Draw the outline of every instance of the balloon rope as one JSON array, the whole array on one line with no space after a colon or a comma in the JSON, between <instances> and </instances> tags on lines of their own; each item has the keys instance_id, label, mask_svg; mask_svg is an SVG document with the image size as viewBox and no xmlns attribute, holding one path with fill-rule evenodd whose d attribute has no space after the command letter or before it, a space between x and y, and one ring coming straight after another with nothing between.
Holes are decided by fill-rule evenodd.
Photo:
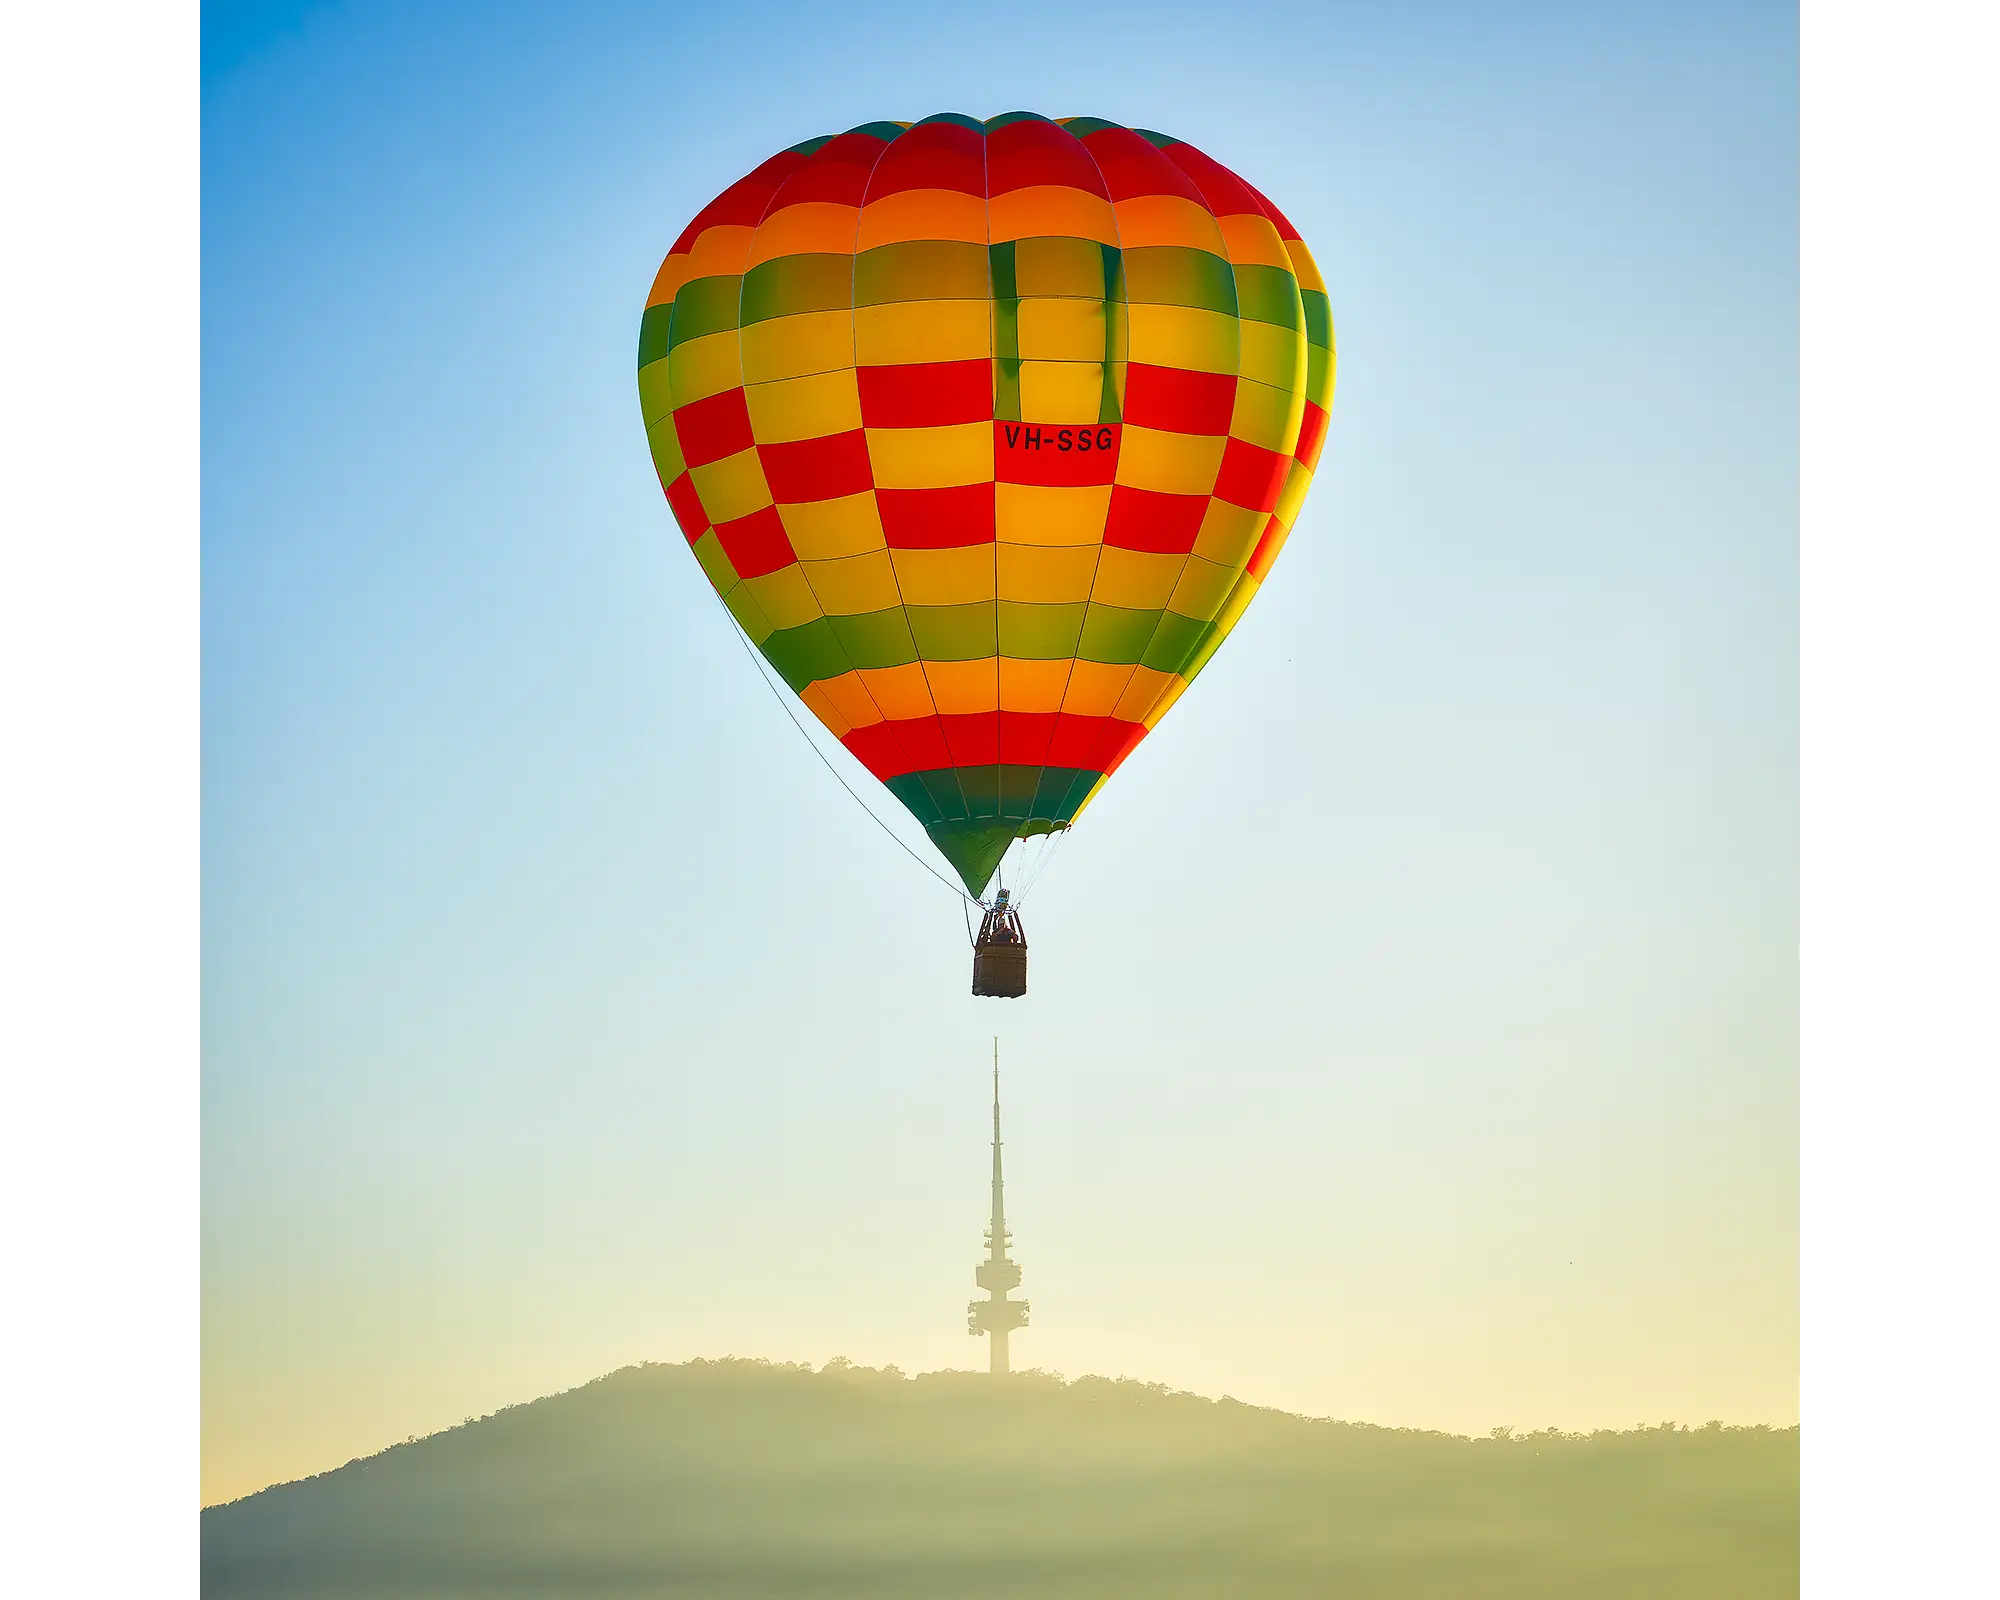
<instances>
[{"instance_id":1,"label":"balloon rope","mask_svg":"<svg viewBox=\"0 0 2000 1600\"><path fill-rule=\"evenodd\" d=\"M832 763L794 713L789 703L769 676L766 662L718 594L717 598L732 629L757 668L758 673L799 733L821 762L862 809L905 854L969 906L976 902L920 856L879 817Z\"/></svg>"}]
</instances>

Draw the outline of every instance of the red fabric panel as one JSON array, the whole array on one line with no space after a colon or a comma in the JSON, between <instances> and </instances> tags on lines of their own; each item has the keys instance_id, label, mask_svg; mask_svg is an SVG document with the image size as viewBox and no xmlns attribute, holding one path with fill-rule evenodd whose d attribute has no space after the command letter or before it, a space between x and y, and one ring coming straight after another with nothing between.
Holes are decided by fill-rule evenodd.
<instances>
[{"instance_id":1,"label":"red fabric panel","mask_svg":"<svg viewBox=\"0 0 2000 1600\"><path fill-rule=\"evenodd\" d=\"M665 496L687 540L691 546L711 525L694 489L689 474L685 471L665 487Z\"/></svg>"},{"instance_id":2,"label":"red fabric panel","mask_svg":"<svg viewBox=\"0 0 2000 1600\"><path fill-rule=\"evenodd\" d=\"M1059 714L1045 761L1045 765L1107 772L1145 735L1144 725L1113 718Z\"/></svg>"},{"instance_id":3,"label":"red fabric panel","mask_svg":"<svg viewBox=\"0 0 2000 1600\"><path fill-rule=\"evenodd\" d=\"M775 507L767 506L747 516L716 525L715 532L732 567L742 579L758 577L791 565L796 558Z\"/></svg>"},{"instance_id":4,"label":"red fabric panel","mask_svg":"<svg viewBox=\"0 0 2000 1600\"><path fill-rule=\"evenodd\" d=\"M871 467L863 430L857 430L787 443L760 444L757 448L774 500L781 505L810 502L855 494L872 487Z\"/></svg>"},{"instance_id":5,"label":"red fabric panel","mask_svg":"<svg viewBox=\"0 0 2000 1600\"><path fill-rule=\"evenodd\" d=\"M1168 431L1216 436L1227 434L1233 414L1237 381L1234 374L1219 374L1134 363L1128 366L1123 420L1138 426Z\"/></svg>"},{"instance_id":6,"label":"red fabric panel","mask_svg":"<svg viewBox=\"0 0 2000 1600\"><path fill-rule=\"evenodd\" d=\"M954 425L989 420L993 413L993 365L987 357L961 361L884 366L863 366L856 371L864 426L890 428Z\"/></svg>"},{"instance_id":7,"label":"red fabric panel","mask_svg":"<svg viewBox=\"0 0 2000 1600\"><path fill-rule=\"evenodd\" d=\"M1232 437L1227 442L1214 493L1216 497L1248 509L1269 512L1276 504L1291 458Z\"/></svg>"},{"instance_id":8,"label":"red fabric panel","mask_svg":"<svg viewBox=\"0 0 2000 1600\"><path fill-rule=\"evenodd\" d=\"M683 253L691 249L696 239L711 226L725 225L753 227L761 220L771 195L780 183L807 159L795 151L785 151L771 158L727 189L699 212L676 241L670 254Z\"/></svg>"},{"instance_id":9,"label":"red fabric panel","mask_svg":"<svg viewBox=\"0 0 2000 1600\"><path fill-rule=\"evenodd\" d=\"M1274 518L1268 521L1246 566L1249 575L1261 583L1275 560L1284 532Z\"/></svg>"},{"instance_id":10,"label":"red fabric panel","mask_svg":"<svg viewBox=\"0 0 2000 1600\"><path fill-rule=\"evenodd\" d=\"M997 482L1053 486L1083 486L1107 484L1113 480L1122 430L1119 425L1058 426L995 420L993 424Z\"/></svg>"},{"instance_id":11,"label":"red fabric panel","mask_svg":"<svg viewBox=\"0 0 2000 1600\"><path fill-rule=\"evenodd\" d=\"M1109 128L1094 131L1082 141L1097 162L1112 200L1159 194L1178 196L1206 206L1198 186L1155 145L1129 128Z\"/></svg>"},{"instance_id":12,"label":"red fabric panel","mask_svg":"<svg viewBox=\"0 0 2000 1600\"><path fill-rule=\"evenodd\" d=\"M915 549L945 548L990 543L995 539L994 487L990 482L944 488L917 490L876 490L876 497L886 541L890 548Z\"/></svg>"},{"instance_id":13,"label":"red fabric panel","mask_svg":"<svg viewBox=\"0 0 2000 1600\"><path fill-rule=\"evenodd\" d=\"M1315 465L1322 448L1328 427L1328 412L1309 400L1305 404L1299 439L1293 456L1310 469Z\"/></svg>"},{"instance_id":14,"label":"red fabric panel","mask_svg":"<svg viewBox=\"0 0 2000 1600\"><path fill-rule=\"evenodd\" d=\"M1265 215L1264 209L1248 186L1233 173L1191 145L1178 143L1169 147L1164 153L1197 183L1212 213L1220 217L1234 214Z\"/></svg>"},{"instance_id":15,"label":"red fabric panel","mask_svg":"<svg viewBox=\"0 0 2000 1600\"><path fill-rule=\"evenodd\" d=\"M888 146L870 180L866 194L869 200L904 191L927 188L945 189L985 197L985 146L982 134L952 123L933 123L911 128Z\"/></svg>"},{"instance_id":16,"label":"red fabric panel","mask_svg":"<svg viewBox=\"0 0 2000 1600\"><path fill-rule=\"evenodd\" d=\"M754 442L743 391L739 386L682 406L673 412L673 420L686 466L691 468L704 466L751 448Z\"/></svg>"},{"instance_id":17,"label":"red fabric panel","mask_svg":"<svg viewBox=\"0 0 2000 1600\"><path fill-rule=\"evenodd\" d=\"M1106 545L1131 550L1167 554L1187 554L1193 548L1209 503L1209 496L1171 494L1116 484L1112 491L1103 541Z\"/></svg>"},{"instance_id":18,"label":"red fabric panel","mask_svg":"<svg viewBox=\"0 0 2000 1600\"><path fill-rule=\"evenodd\" d=\"M886 147L885 142L871 135L844 134L833 139L805 159L804 163L784 181L772 198L769 211L801 202L828 202L857 206L862 203L870 173Z\"/></svg>"},{"instance_id":19,"label":"red fabric panel","mask_svg":"<svg viewBox=\"0 0 2000 1600\"><path fill-rule=\"evenodd\" d=\"M852 730L840 741L877 779L884 780L911 772L947 769L954 765L938 717L929 716L877 724Z\"/></svg>"},{"instance_id":20,"label":"red fabric panel","mask_svg":"<svg viewBox=\"0 0 2000 1600\"><path fill-rule=\"evenodd\" d=\"M1016 122L990 132L987 137L987 170L988 194L995 196L1020 188L1039 185L1066 185L1107 198L1104 182L1093 159L1076 137L1053 123L1031 120Z\"/></svg>"}]
</instances>

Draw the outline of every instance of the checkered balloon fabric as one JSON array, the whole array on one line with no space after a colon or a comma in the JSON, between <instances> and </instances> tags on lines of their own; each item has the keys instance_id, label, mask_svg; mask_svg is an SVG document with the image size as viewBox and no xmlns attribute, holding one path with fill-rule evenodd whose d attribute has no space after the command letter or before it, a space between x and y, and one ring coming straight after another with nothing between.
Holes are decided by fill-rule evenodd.
<instances>
[{"instance_id":1,"label":"checkered balloon fabric","mask_svg":"<svg viewBox=\"0 0 2000 1600\"><path fill-rule=\"evenodd\" d=\"M659 270L642 321L638 383L651 449L666 496L698 562L748 636L821 723L914 813L975 896L1014 839L1067 826L1185 690L1257 593L1296 518L1324 438L1335 373L1325 285L1297 232L1262 194L1188 143L1094 119L1015 114L874 123L782 151L713 200L685 230Z\"/></svg>"}]
</instances>

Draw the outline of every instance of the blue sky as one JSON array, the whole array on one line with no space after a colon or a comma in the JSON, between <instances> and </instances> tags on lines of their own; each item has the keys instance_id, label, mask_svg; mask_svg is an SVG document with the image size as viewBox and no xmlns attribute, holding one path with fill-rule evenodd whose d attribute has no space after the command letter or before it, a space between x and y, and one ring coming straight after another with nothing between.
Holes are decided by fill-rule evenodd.
<instances>
[{"instance_id":1,"label":"blue sky","mask_svg":"<svg viewBox=\"0 0 2000 1600\"><path fill-rule=\"evenodd\" d=\"M640 1360L724 1353L976 1365L960 1319L982 1212L984 1060L997 1028L1008 1060L1011 1202L1036 1316L1016 1363L1129 1374L1319 1413L1455 1428L1796 1417L1797 34L1792 10L1754 7L874 7L850 19L813 8L318 6L204 12L205 1446L212 1499ZM1095 804L1029 902L1034 992L1016 1006L970 999L959 911L842 794L756 679L679 539L650 470L631 377L639 311L658 259L702 202L776 148L865 120L1020 107L1163 127L1245 173L1300 226L1328 279L1342 365L1321 473L1272 581L1216 661Z\"/></svg>"}]
</instances>

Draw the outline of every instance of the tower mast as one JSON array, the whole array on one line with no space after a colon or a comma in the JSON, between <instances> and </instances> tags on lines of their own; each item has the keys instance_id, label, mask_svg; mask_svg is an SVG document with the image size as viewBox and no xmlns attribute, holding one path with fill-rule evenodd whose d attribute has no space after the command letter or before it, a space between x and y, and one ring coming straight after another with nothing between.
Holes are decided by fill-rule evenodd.
<instances>
[{"instance_id":1,"label":"tower mast","mask_svg":"<svg viewBox=\"0 0 2000 1600\"><path fill-rule=\"evenodd\" d=\"M988 1292L986 1300L974 1299L968 1305L968 1331L975 1336L985 1332L990 1338L990 1370L995 1376L1009 1373L1009 1334L1028 1325L1028 1302L1009 1300L1006 1294L1020 1285L1022 1267L1007 1256L1011 1236L1005 1224L1000 1114L998 1040L994 1039L993 1080L993 1126L990 1223L986 1233L988 1257L978 1264L975 1275L978 1286Z\"/></svg>"}]
</instances>

